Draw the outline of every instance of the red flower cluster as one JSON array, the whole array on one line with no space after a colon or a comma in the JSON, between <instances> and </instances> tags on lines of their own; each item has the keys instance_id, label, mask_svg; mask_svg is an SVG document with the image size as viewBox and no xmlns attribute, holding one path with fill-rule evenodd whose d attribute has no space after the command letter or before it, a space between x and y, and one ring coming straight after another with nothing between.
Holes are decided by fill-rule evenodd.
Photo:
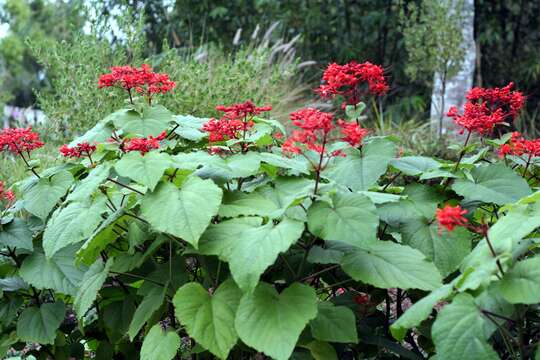
<instances>
[{"instance_id":1,"label":"red flower cluster","mask_svg":"<svg viewBox=\"0 0 540 360\"><path fill-rule=\"evenodd\" d=\"M11 206L11 205L15 200L15 196L12 190L5 190L5 186L4 182L0 181L0 201L4 201L3 200L7 201L7 207Z\"/></svg>"},{"instance_id":2,"label":"red flower cluster","mask_svg":"<svg viewBox=\"0 0 540 360\"><path fill-rule=\"evenodd\" d=\"M355 122L346 122L340 119L337 123L341 127L341 131L343 135L342 140L349 143L352 147L357 147L361 144L364 137L368 134L368 130L363 128Z\"/></svg>"},{"instance_id":3,"label":"red flower cluster","mask_svg":"<svg viewBox=\"0 0 540 360\"><path fill-rule=\"evenodd\" d=\"M243 135L254 126L253 117L264 112L270 111L273 107L269 106L257 107L252 101L248 100L246 102L235 104L229 106L221 105L216 106L216 110L224 112L224 115L218 120L213 118L203 125L202 130L209 133L209 142L217 142L232 139L238 139Z\"/></svg>"},{"instance_id":4,"label":"red flower cluster","mask_svg":"<svg viewBox=\"0 0 540 360\"><path fill-rule=\"evenodd\" d=\"M467 214L467 210L463 209L458 205L454 207L447 205L444 208L436 210L436 216L439 226L439 234L444 226L448 231L453 231L456 226L467 226L468 221L463 215Z\"/></svg>"},{"instance_id":5,"label":"red flower cluster","mask_svg":"<svg viewBox=\"0 0 540 360\"><path fill-rule=\"evenodd\" d=\"M141 94L151 97L152 94L159 93L166 93L170 91L176 86L175 82L171 81L166 73L154 73L148 64L143 64L140 68L128 66L121 66L111 67L111 73L101 75L98 81L98 88L118 86L126 90L131 94L132 89Z\"/></svg>"},{"instance_id":6,"label":"red flower cluster","mask_svg":"<svg viewBox=\"0 0 540 360\"><path fill-rule=\"evenodd\" d=\"M384 76L384 71L381 66L366 62L360 64L354 61L342 65L335 63L329 64L323 75L323 81L326 82L315 91L324 97L334 97L339 94L346 98L346 104L354 105L358 103L362 94L360 87L363 84L367 84L368 90L371 94L380 96L385 94L389 89Z\"/></svg>"},{"instance_id":7,"label":"red flower cluster","mask_svg":"<svg viewBox=\"0 0 540 360\"><path fill-rule=\"evenodd\" d=\"M301 154L306 149L314 151L320 154L325 154L328 143L333 140L329 136L332 131L336 128L333 121L335 116L331 113L327 113L311 108L307 108L291 113L290 117L294 125L300 128L300 130L294 130L289 138L283 143L282 152ZM338 139L345 141L355 147L360 145L367 131L357 124L338 120L337 124L340 130L342 137ZM330 154L330 156L339 156L344 155L339 151Z\"/></svg>"},{"instance_id":8,"label":"red flower cluster","mask_svg":"<svg viewBox=\"0 0 540 360\"><path fill-rule=\"evenodd\" d=\"M79 158L84 155L90 156L96 149L96 145L91 145L87 142L77 144L75 147L70 148L67 144L64 144L59 150L64 157L69 157L73 158L74 157Z\"/></svg>"},{"instance_id":9,"label":"red flower cluster","mask_svg":"<svg viewBox=\"0 0 540 360\"><path fill-rule=\"evenodd\" d=\"M158 149L160 146L160 141L164 140L167 136L167 132L164 130L161 134L156 137L150 136L146 138L134 138L126 140L122 143L121 148L124 152L139 151L143 155L147 153L153 149Z\"/></svg>"},{"instance_id":10,"label":"red flower cluster","mask_svg":"<svg viewBox=\"0 0 540 360\"><path fill-rule=\"evenodd\" d=\"M503 157L508 154L517 156L526 155L529 157L535 157L540 156L540 138L532 140L527 140L521 136L521 133L517 132L513 132L510 141L506 144L501 145L499 149L499 156Z\"/></svg>"},{"instance_id":11,"label":"red flower cluster","mask_svg":"<svg viewBox=\"0 0 540 360\"><path fill-rule=\"evenodd\" d=\"M525 101L525 96L520 92L511 90L514 84L510 83L505 88L496 88L490 89L477 87L470 90L467 95L467 102L464 107L463 115L459 115L458 111L456 107L451 107L448 112L447 116L451 117L457 125L462 128L460 134L466 130L470 132L476 132L481 135L490 134L497 124L504 124L515 119L524 105Z\"/></svg>"},{"instance_id":12,"label":"red flower cluster","mask_svg":"<svg viewBox=\"0 0 540 360\"><path fill-rule=\"evenodd\" d=\"M6 149L11 152L15 154L21 154L24 152L30 152L34 150L43 146L44 144L40 139L38 133L33 132L31 127L25 128L9 128L3 129L0 133L0 150Z\"/></svg>"},{"instance_id":13,"label":"red flower cluster","mask_svg":"<svg viewBox=\"0 0 540 360\"><path fill-rule=\"evenodd\" d=\"M220 111L225 113L225 117L236 119L244 119L251 118L264 112L272 111L272 106L266 106L258 107L250 100L248 100L243 103L239 103L235 104L229 106L221 105L216 106L216 110Z\"/></svg>"}]
</instances>

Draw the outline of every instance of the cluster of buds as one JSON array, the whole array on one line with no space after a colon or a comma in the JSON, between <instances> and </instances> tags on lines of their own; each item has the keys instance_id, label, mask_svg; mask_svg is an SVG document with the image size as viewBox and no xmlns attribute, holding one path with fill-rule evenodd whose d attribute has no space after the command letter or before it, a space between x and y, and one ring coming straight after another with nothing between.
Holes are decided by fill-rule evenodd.
<instances>
[{"instance_id":1,"label":"cluster of buds","mask_svg":"<svg viewBox=\"0 0 540 360\"><path fill-rule=\"evenodd\" d=\"M0 133L0 150L6 150L12 152L12 153L21 155L25 153L29 153L34 150L42 147L44 144L40 139L38 133L32 131L31 127L26 128L9 128L3 129Z\"/></svg>"},{"instance_id":2,"label":"cluster of buds","mask_svg":"<svg viewBox=\"0 0 540 360\"><path fill-rule=\"evenodd\" d=\"M152 136L138 138L124 139L120 145L120 149L125 153L135 151L139 151L142 156L148 152L153 149L158 149L160 146L160 141L167 139L167 133L168 132L164 131L156 137Z\"/></svg>"},{"instance_id":3,"label":"cluster of buds","mask_svg":"<svg viewBox=\"0 0 540 360\"><path fill-rule=\"evenodd\" d=\"M253 118L261 113L271 111L272 107L268 106L259 107L249 100L243 103L234 104L229 106L220 105L215 108L224 114L218 119L212 118L202 126L202 130L208 133L209 142L212 143L236 139L245 139L247 132L253 127L254 123ZM242 144L242 151L247 150L247 144ZM211 153L220 153L217 148Z\"/></svg>"},{"instance_id":4,"label":"cluster of buds","mask_svg":"<svg viewBox=\"0 0 540 360\"><path fill-rule=\"evenodd\" d=\"M507 125L515 119L518 115L525 103L525 96L520 92L511 90L514 84L510 83L506 87L500 88L483 88L477 87L470 90L467 95L467 103L465 104L463 114L460 115L456 107L451 107L448 112L447 116L452 117L456 125L461 128L460 133L467 131L470 133L475 132L482 136L491 134L497 125Z\"/></svg>"},{"instance_id":5,"label":"cluster of buds","mask_svg":"<svg viewBox=\"0 0 540 360\"><path fill-rule=\"evenodd\" d=\"M0 181L0 202L4 201L7 209L9 207L15 202L15 196L12 190L5 190L5 186L4 182Z\"/></svg>"},{"instance_id":6,"label":"cluster of buds","mask_svg":"<svg viewBox=\"0 0 540 360\"><path fill-rule=\"evenodd\" d=\"M91 154L96 150L96 146L92 145L87 142L82 142L84 143L80 143L73 147L70 147L65 143L59 150L61 154L65 157L75 158L79 158L82 156L88 156L91 160Z\"/></svg>"},{"instance_id":7,"label":"cluster of buds","mask_svg":"<svg viewBox=\"0 0 540 360\"><path fill-rule=\"evenodd\" d=\"M98 88L111 87L119 87L125 89L128 93L132 102L132 90L146 97L151 104L152 94L166 93L172 90L176 86L175 82L170 80L168 74L162 73L154 73L149 64L143 64L140 68L129 66L119 66L111 67L111 72L100 76L98 83Z\"/></svg>"},{"instance_id":8,"label":"cluster of buds","mask_svg":"<svg viewBox=\"0 0 540 360\"><path fill-rule=\"evenodd\" d=\"M355 105L360 102L360 98L367 93L374 95L381 96L388 92L389 88L384 75L384 71L382 67L369 62L359 63L352 61L346 64L342 65L334 63L330 64L324 72L323 77L324 83L315 91L323 97L328 98L338 95L342 96L346 99L342 106L349 105ZM361 87L367 83L367 89Z\"/></svg>"},{"instance_id":9,"label":"cluster of buds","mask_svg":"<svg viewBox=\"0 0 540 360\"><path fill-rule=\"evenodd\" d=\"M529 159L540 156L540 139L528 140L522 137L521 133L517 132L512 132L511 138L509 142L500 146L499 151L499 156L503 157L507 155L521 156L526 155Z\"/></svg>"}]
</instances>

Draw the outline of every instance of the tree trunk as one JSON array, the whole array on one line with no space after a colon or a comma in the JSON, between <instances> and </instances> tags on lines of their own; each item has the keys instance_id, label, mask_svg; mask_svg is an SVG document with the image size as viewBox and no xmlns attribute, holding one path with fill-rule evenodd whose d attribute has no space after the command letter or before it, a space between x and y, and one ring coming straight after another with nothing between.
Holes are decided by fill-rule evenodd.
<instances>
[{"instance_id":1,"label":"tree trunk","mask_svg":"<svg viewBox=\"0 0 540 360\"><path fill-rule=\"evenodd\" d=\"M454 128L452 121L446 115L450 107L455 106L461 109L466 101L465 95L473 84L476 56L476 48L474 38L474 0L463 0L463 27L462 31L463 35L463 45L465 48L465 54L461 68L455 76L446 79L445 85L443 83L444 75L438 73L434 74L434 82L431 103L430 115L431 119L431 127L437 134L442 135L452 132Z\"/></svg>"}]
</instances>

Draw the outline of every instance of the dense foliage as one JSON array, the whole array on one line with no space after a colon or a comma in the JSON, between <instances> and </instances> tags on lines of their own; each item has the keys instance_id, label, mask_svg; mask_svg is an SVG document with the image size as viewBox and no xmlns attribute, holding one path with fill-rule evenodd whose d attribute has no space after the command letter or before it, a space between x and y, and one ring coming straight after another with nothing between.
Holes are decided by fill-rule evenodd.
<instances>
[{"instance_id":1,"label":"dense foliage","mask_svg":"<svg viewBox=\"0 0 540 360\"><path fill-rule=\"evenodd\" d=\"M0 148L22 158L32 175L13 187L20 198L4 184L0 189L3 210L0 214L0 327L0 352L20 350L43 359L94 358L100 359L259 358L265 355L274 359L401 358L476 359L533 358L540 335L539 317L540 283L537 229L540 225L537 167L540 145L515 133L493 140L484 137L512 121L524 103L520 93L506 89L473 89L463 114L454 109L453 115L470 125L473 108L482 115L473 126L464 126L466 145L454 147L459 154L457 162L399 153L397 139L372 136L360 124L365 106L356 96L388 89L380 68L374 64L329 65L321 89L344 101L343 117L309 108L291 113L293 131L288 137L282 124L267 117L272 106L247 102L216 107L221 116L212 119L173 114L159 103L173 87L166 75L153 73L149 67L122 67L102 76L100 83L131 95L126 107L111 113L86 133L60 149L67 162L42 171L30 155L43 144L31 129L6 130L0 133ZM478 134L482 142L471 142Z\"/></svg>"}]
</instances>

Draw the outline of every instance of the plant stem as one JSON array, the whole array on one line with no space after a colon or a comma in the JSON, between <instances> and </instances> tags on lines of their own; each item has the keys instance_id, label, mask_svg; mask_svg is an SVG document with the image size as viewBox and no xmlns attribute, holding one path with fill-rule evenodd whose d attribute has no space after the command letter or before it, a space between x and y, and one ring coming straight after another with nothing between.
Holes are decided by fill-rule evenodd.
<instances>
[{"instance_id":1,"label":"plant stem","mask_svg":"<svg viewBox=\"0 0 540 360\"><path fill-rule=\"evenodd\" d=\"M322 170L322 164L324 157L325 148L327 140L327 133L325 133L323 139L323 141L319 160L317 168L315 169L316 173L316 175L314 191L313 196L317 195L318 188L320 180L320 174Z\"/></svg>"},{"instance_id":2,"label":"plant stem","mask_svg":"<svg viewBox=\"0 0 540 360\"><path fill-rule=\"evenodd\" d=\"M498 260L497 255L493 247L489 238L488 233L486 230L484 233L486 241L488 245L490 251L492 255L496 260L496 263L499 270L504 277L504 275L505 273L503 269L499 259Z\"/></svg>"},{"instance_id":3,"label":"plant stem","mask_svg":"<svg viewBox=\"0 0 540 360\"><path fill-rule=\"evenodd\" d=\"M109 177L106 179L120 186L130 190L137 193L141 195L144 195L144 193L131 187L131 186L124 184L121 183Z\"/></svg>"},{"instance_id":4,"label":"plant stem","mask_svg":"<svg viewBox=\"0 0 540 360\"><path fill-rule=\"evenodd\" d=\"M400 171L394 175L389 181L382 189L382 193L383 192L398 178L401 174L401 171Z\"/></svg>"},{"instance_id":5,"label":"plant stem","mask_svg":"<svg viewBox=\"0 0 540 360\"><path fill-rule=\"evenodd\" d=\"M41 178L39 174L35 171L33 167L30 166L28 162L24 156L22 152L19 151L18 153L21 157L29 170L39 179Z\"/></svg>"},{"instance_id":6,"label":"plant stem","mask_svg":"<svg viewBox=\"0 0 540 360\"><path fill-rule=\"evenodd\" d=\"M338 268L341 265L336 264L321 270L305 277L302 279L298 281L301 282L302 282L314 277L331 270Z\"/></svg>"},{"instance_id":7,"label":"plant stem","mask_svg":"<svg viewBox=\"0 0 540 360\"><path fill-rule=\"evenodd\" d=\"M460 152L458 159L454 167L453 172L455 172L457 171L462 160L465 154L466 148L471 137L472 132L470 131L468 131L467 136L464 143L463 147ZM445 188L449 185L450 179L451 178L447 178L444 184L443 189L447 189Z\"/></svg>"}]
</instances>

